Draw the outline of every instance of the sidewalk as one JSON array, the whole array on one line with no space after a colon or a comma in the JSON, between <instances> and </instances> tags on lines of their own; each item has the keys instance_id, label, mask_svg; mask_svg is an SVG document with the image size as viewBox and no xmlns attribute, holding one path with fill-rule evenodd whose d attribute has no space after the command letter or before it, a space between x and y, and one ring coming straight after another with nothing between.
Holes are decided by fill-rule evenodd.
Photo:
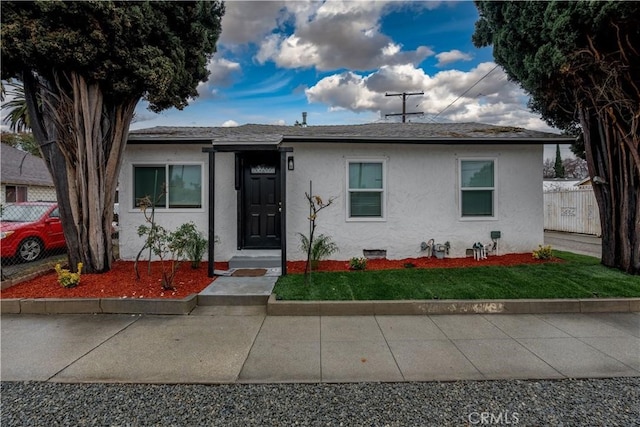
<instances>
[{"instance_id":1,"label":"sidewalk","mask_svg":"<svg viewBox=\"0 0 640 427\"><path fill-rule=\"evenodd\" d=\"M640 313L505 315L361 316L266 316L264 307L196 307L190 316L140 315L2 315L1 381L102 382L145 383L210 383L444 381L468 379L529 379L640 376Z\"/></svg>"}]
</instances>

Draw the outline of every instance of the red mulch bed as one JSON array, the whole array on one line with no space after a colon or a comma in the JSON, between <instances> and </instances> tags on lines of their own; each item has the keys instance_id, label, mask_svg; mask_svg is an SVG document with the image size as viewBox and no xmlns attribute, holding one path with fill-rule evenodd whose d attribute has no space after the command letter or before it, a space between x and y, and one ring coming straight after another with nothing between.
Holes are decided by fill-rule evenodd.
<instances>
[{"instance_id":1,"label":"red mulch bed","mask_svg":"<svg viewBox=\"0 0 640 427\"><path fill-rule=\"evenodd\" d=\"M183 263L176 275L174 285L177 290L163 290L161 282L161 264L153 261L151 275L147 274L147 262L139 263L140 279L136 279L132 261L116 261L109 272L101 274L82 274L80 284L74 288L64 288L59 285L55 271L31 280L18 284L0 292L0 298L159 298L180 299L201 291L212 282L212 278L207 277L207 263L203 262L199 269L191 269L189 263ZM447 268L495 265L505 266L546 262L533 259L531 253L490 256L487 260L476 261L472 258L411 258L400 260L381 259L368 261L366 270L399 269L406 268L404 264L411 263L417 268ZM348 261L320 261L318 271L348 271ZM304 273L305 261L293 261L287 263L288 273ZM228 263L216 263L216 269L224 270L228 269Z\"/></svg>"},{"instance_id":2,"label":"red mulch bed","mask_svg":"<svg viewBox=\"0 0 640 427\"><path fill-rule=\"evenodd\" d=\"M82 274L79 286L72 288L63 288L57 281L57 274L53 272L13 286L0 293L0 298L167 298L180 299L201 291L209 285L214 279L207 277L207 263L203 262L198 269L191 269L190 263L182 263L174 281L175 291L162 289L161 262L152 262L151 276L147 271L148 263L145 261L138 264L140 279L136 279L133 262L125 261L114 261L111 271L101 274ZM215 269L227 269L229 264L216 262Z\"/></svg>"},{"instance_id":3,"label":"red mulch bed","mask_svg":"<svg viewBox=\"0 0 640 427\"><path fill-rule=\"evenodd\" d=\"M435 257L410 258L399 260L377 259L368 260L366 270L402 269L406 268L405 264L410 263L416 268L452 268L486 266L508 266L526 264L538 264L542 262L550 262L537 260L533 258L531 253L524 253L520 254L510 254L498 256L489 256L486 260L476 261L473 257L461 258L450 258L438 259ZM327 260L319 262L319 266L317 271L345 271L349 269L348 262L344 261L336 261ZM287 263L287 269L288 273L303 273L305 268L305 261L295 261Z\"/></svg>"}]
</instances>

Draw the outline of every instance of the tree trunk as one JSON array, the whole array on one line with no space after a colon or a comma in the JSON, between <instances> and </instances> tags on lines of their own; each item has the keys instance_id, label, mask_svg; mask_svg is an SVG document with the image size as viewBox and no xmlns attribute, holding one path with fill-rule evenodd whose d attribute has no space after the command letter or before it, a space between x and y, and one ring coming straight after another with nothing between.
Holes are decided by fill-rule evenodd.
<instances>
[{"instance_id":1,"label":"tree trunk","mask_svg":"<svg viewBox=\"0 0 640 427\"><path fill-rule=\"evenodd\" d=\"M579 114L585 142L585 150L594 192L599 209L602 231L602 265L620 269L631 274L640 274L640 174L638 134L634 124L615 119L614 111L597 114L592 110L582 109Z\"/></svg>"},{"instance_id":2,"label":"tree trunk","mask_svg":"<svg viewBox=\"0 0 640 427\"><path fill-rule=\"evenodd\" d=\"M33 122L34 135L39 144L45 161L54 181L63 229L67 243L70 268L75 271L78 262L82 262L86 273L98 273L110 270L112 259L111 225L113 218L113 209L119 171L122 161L130 124L138 98L113 102L106 101L99 85L87 81L77 73L69 72L57 76L56 81L45 81L28 73L24 76L25 90L30 116L36 118ZM36 93L42 102L37 102Z\"/></svg>"}]
</instances>

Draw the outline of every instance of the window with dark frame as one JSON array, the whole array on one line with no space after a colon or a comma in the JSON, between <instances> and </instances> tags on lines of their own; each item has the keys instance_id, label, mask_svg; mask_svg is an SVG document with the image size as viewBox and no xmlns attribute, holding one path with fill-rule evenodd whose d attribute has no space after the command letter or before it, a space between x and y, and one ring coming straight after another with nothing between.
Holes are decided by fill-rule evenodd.
<instances>
[{"instance_id":1,"label":"window with dark frame","mask_svg":"<svg viewBox=\"0 0 640 427\"><path fill-rule=\"evenodd\" d=\"M134 206L139 207L142 201L146 198L155 203L155 208L167 208L174 209L183 208L190 209L202 207L202 166L198 164L170 164L166 165L138 165L134 166L133 178L134 182Z\"/></svg>"}]
</instances>

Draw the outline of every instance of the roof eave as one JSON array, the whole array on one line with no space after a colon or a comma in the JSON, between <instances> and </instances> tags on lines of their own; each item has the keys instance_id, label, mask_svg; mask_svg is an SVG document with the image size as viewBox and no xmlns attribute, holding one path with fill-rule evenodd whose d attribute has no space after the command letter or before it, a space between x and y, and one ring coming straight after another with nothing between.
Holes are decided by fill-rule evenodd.
<instances>
[{"instance_id":1,"label":"roof eave","mask_svg":"<svg viewBox=\"0 0 640 427\"><path fill-rule=\"evenodd\" d=\"M133 145L156 144L193 144L197 145L208 144L212 144L214 138L208 137L190 137L168 136L159 136L137 135L131 135L130 133L127 143Z\"/></svg>"},{"instance_id":2,"label":"roof eave","mask_svg":"<svg viewBox=\"0 0 640 427\"><path fill-rule=\"evenodd\" d=\"M306 136L285 136L282 142L292 143L297 142L306 143L310 142L339 143L368 143L381 144L379 143L418 144L449 145L476 144L487 145L514 144L572 144L576 139L569 137L541 138L529 137L507 137L493 138L471 137L437 137L415 138L379 137L367 137L369 136L355 137L327 136L326 137Z\"/></svg>"},{"instance_id":3,"label":"roof eave","mask_svg":"<svg viewBox=\"0 0 640 427\"><path fill-rule=\"evenodd\" d=\"M283 135L280 141L257 142L253 141L222 141L209 137L150 136L129 135L128 143L134 145L149 145L153 144L164 145L174 144L209 145L220 147L215 151L223 151L265 149L276 146L282 143L354 143L387 144L391 143L425 145L462 145L473 144L480 145L553 144L572 144L576 138L563 136L553 137L424 137L420 138L383 136L376 137L368 136L319 136Z\"/></svg>"}]
</instances>

